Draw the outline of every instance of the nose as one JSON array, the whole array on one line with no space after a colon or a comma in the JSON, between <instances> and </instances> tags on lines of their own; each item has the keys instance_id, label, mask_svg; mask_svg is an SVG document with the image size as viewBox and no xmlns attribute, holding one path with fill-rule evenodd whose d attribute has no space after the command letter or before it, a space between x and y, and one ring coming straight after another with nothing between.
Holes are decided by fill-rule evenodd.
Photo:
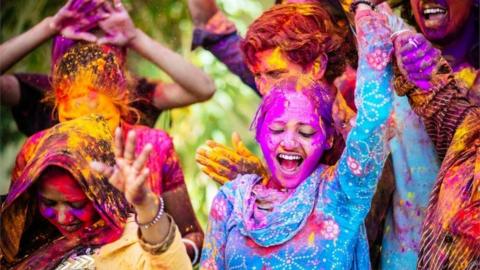
<instances>
[{"instance_id":1,"label":"nose","mask_svg":"<svg viewBox=\"0 0 480 270\"><path fill-rule=\"evenodd\" d=\"M299 145L298 141L294 138L293 134L291 134L289 133L282 142L282 145L285 150L295 150Z\"/></svg>"},{"instance_id":2,"label":"nose","mask_svg":"<svg viewBox=\"0 0 480 270\"><path fill-rule=\"evenodd\" d=\"M74 220L75 218L70 207L61 205L62 206L59 206L57 213L57 222L62 225L67 225L71 224Z\"/></svg>"}]
</instances>

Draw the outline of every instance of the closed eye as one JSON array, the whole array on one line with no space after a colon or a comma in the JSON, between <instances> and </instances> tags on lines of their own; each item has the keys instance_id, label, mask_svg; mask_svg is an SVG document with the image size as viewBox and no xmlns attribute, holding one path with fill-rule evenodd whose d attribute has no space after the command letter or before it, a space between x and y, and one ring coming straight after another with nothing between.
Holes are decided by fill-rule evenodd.
<instances>
[{"instance_id":1,"label":"closed eye","mask_svg":"<svg viewBox=\"0 0 480 270\"><path fill-rule=\"evenodd\" d=\"M77 202L70 202L69 204L72 208L79 209L83 208L87 203L87 201L81 201Z\"/></svg>"},{"instance_id":2,"label":"closed eye","mask_svg":"<svg viewBox=\"0 0 480 270\"><path fill-rule=\"evenodd\" d=\"M285 130L282 128L269 128L269 131L274 134L279 134L283 132Z\"/></svg>"},{"instance_id":3,"label":"closed eye","mask_svg":"<svg viewBox=\"0 0 480 270\"><path fill-rule=\"evenodd\" d=\"M316 129L309 125L301 125L299 129L298 128L298 132L302 137L306 138L309 138L315 135L317 131Z\"/></svg>"},{"instance_id":4,"label":"closed eye","mask_svg":"<svg viewBox=\"0 0 480 270\"><path fill-rule=\"evenodd\" d=\"M266 75L271 78L277 79L278 78L283 74L287 72L286 70L274 70L266 72Z\"/></svg>"},{"instance_id":5,"label":"closed eye","mask_svg":"<svg viewBox=\"0 0 480 270\"><path fill-rule=\"evenodd\" d=\"M300 131L299 134L304 137L307 138L309 138L315 135L315 132L304 132Z\"/></svg>"},{"instance_id":6,"label":"closed eye","mask_svg":"<svg viewBox=\"0 0 480 270\"><path fill-rule=\"evenodd\" d=\"M42 204L43 204L50 207L55 206L57 202L53 200L50 200L45 198L41 198L40 200Z\"/></svg>"}]
</instances>

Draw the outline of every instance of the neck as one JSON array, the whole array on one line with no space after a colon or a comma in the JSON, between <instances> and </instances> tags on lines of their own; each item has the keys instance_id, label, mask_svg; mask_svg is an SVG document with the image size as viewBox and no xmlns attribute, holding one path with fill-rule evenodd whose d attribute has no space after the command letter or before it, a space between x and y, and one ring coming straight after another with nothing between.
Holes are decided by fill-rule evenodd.
<instances>
[{"instance_id":1,"label":"neck","mask_svg":"<svg viewBox=\"0 0 480 270\"><path fill-rule=\"evenodd\" d=\"M449 63L453 70L455 72L462 68L466 66L472 66L469 62L468 56L470 51L472 47L477 41L478 35L474 32L476 31L474 13L473 11L469 17L469 18L463 27L455 37L449 39L449 42L443 45L440 45L440 47L442 54Z\"/></svg>"},{"instance_id":2,"label":"neck","mask_svg":"<svg viewBox=\"0 0 480 270\"><path fill-rule=\"evenodd\" d=\"M267 180L269 181L265 183L267 184L264 184L267 188L274 189L278 191L283 192L289 194L296 189L288 189L281 185L279 181L275 178L273 176L269 179Z\"/></svg>"},{"instance_id":3,"label":"neck","mask_svg":"<svg viewBox=\"0 0 480 270\"><path fill-rule=\"evenodd\" d=\"M278 190L280 190L284 189L281 185L279 181L273 176L271 176L266 183L263 184L266 186L266 187Z\"/></svg>"}]
</instances>

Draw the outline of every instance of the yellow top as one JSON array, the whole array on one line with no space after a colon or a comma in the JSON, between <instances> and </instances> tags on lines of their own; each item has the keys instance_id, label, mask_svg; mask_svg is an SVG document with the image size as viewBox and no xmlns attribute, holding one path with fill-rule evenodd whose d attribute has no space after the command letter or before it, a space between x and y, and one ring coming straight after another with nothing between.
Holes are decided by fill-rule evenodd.
<instances>
[{"instance_id":1,"label":"yellow top","mask_svg":"<svg viewBox=\"0 0 480 270\"><path fill-rule=\"evenodd\" d=\"M173 242L169 248L163 253L158 255L154 255L144 250L140 245L137 235L138 225L134 222L133 218L129 218L126 224L122 237L116 241L101 247L99 251L94 255L95 265L97 270L126 270L135 269L142 270L165 269L180 270L187 269L192 269L191 262L181 238L178 228L175 231L175 237Z\"/></svg>"}]
</instances>

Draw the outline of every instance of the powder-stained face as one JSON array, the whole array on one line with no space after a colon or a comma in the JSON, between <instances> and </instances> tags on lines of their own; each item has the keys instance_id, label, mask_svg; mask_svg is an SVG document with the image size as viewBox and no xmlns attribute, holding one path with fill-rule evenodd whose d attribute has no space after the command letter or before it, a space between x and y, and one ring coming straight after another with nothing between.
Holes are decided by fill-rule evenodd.
<instances>
[{"instance_id":1,"label":"powder-stained face","mask_svg":"<svg viewBox=\"0 0 480 270\"><path fill-rule=\"evenodd\" d=\"M447 38L452 38L453 35L462 28L468 18L473 7L473 0L410 0L413 11L416 21L425 37L430 40L440 42Z\"/></svg>"},{"instance_id":2,"label":"powder-stained face","mask_svg":"<svg viewBox=\"0 0 480 270\"><path fill-rule=\"evenodd\" d=\"M87 197L77 182L69 172L59 168L48 168L42 175L39 180L38 191L39 210L42 216L55 226L65 236L71 238L81 238L83 233L99 219L99 216L95 209L93 204Z\"/></svg>"},{"instance_id":3,"label":"powder-stained face","mask_svg":"<svg viewBox=\"0 0 480 270\"><path fill-rule=\"evenodd\" d=\"M258 52L254 55L258 60L256 64L250 68L255 77L256 85L262 95L265 95L279 80L290 77L296 77L300 80L309 79L318 79L320 73L324 74L321 70L313 68L303 69L301 65L293 63L281 52L280 48L276 48Z\"/></svg>"},{"instance_id":4,"label":"powder-stained face","mask_svg":"<svg viewBox=\"0 0 480 270\"><path fill-rule=\"evenodd\" d=\"M328 146L325 129L323 124L318 114L309 99L301 91L287 91L283 93L276 94L275 101L268 110L262 125L259 131L257 138L261 146L262 151L272 175L274 183L282 188L290 189L295 188L301 183L315 170L324 151Z\"/></svg>"},{"instance_id":5,"label":"powder-stained face","mask_svg":"<svg viewBox=\"0 0 480 270\"><path fill-rule=\"evenodd\" d=\"M89 91L83 95L73 96L66 99L58 105L58 114L60 122L67 121L91 114L98 114L103 116L107 121L111 131L113 132L120 122L120 112L113 102L106 96L100 93L93 91Z\"/></svg>"}]
</instances>

